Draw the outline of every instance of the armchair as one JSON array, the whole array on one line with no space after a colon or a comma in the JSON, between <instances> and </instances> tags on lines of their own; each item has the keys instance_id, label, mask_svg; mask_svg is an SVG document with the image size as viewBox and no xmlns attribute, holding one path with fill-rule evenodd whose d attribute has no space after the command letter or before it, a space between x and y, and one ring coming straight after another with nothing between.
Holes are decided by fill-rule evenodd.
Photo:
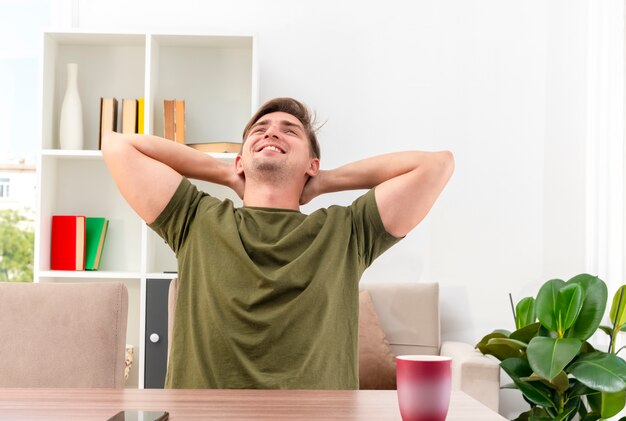
<instances>
[{"instance_id":1,"label":"armchair","mask_svg":"<svg viewBox=\"0 0 626 421\"><path fill-rule=\"evenodd\" d=\"M111 283L0 283L0 366L0 387L122 388L124 384L125 347L127 326L128 294L125 285L119 282Z\"/></svg>"}]
</instances>

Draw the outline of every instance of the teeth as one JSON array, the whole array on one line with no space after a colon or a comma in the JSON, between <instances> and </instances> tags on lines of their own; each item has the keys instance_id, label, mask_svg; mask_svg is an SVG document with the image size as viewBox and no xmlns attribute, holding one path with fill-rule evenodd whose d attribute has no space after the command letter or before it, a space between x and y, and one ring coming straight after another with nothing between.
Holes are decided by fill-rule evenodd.
<instances>
[{"instance_id":1,"label":"teeth","mask_svg":"<svg viewBox=\"0 0 626 421\"><path fill-rule=\"evenodd\" d=\"M263 148L265 150L266 149L281 153L282 153L282 151L276 147L274 146L268 145L270 146L267 146Z\"/></svg>"}]
</instances>

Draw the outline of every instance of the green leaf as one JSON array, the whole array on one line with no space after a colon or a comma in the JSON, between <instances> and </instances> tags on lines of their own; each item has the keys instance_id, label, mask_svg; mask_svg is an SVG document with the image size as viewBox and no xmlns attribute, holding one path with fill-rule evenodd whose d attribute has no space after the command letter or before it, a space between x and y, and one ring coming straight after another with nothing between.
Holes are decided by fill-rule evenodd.
<instances>
[{"instance_id":1,"label":"green leaf","mask_svg":"<svg viewBox=\"0 0 626 421\"><path fill-rule=\"evenodd\" d=\"M520 341L508 338L494 338L490 339L487 345L503 345L507 346L516 350L521 350L525 352L527 347L527 343Z\"/></svg>"},{"instance_id":2,"label":"green leaf","mask_svg":"<svg viewBox=\"0 0 626 421\"><path fill-rule=\"evenodd\" d=\"M534 297L526 297L520 300L516 306L516 329L520 329L535 322L536 318L535 301Z\"/></svg>"},{"instance_id":3,"label":"green leaf","mask_svg":"<svg viewBox=\"0 0 626 421\"><path fill-rule=\"evenodd\" d=\"M547 281L543 284L538 293L536 301L536 306L537 316L542 325L548 329L549 331L556 332L558 328L558 322L556 313L558 292L565 283L563 280L557 279Z\"/></svg>"},{"instance_id":4,"label":"green leaf","mask_svg":"<svg viewBox=\"0 0 626 421\"><path fill-rule=\"evenodd\" d=\"M567 414L564 419L569 421L575 417L579 411L581 407L585 406L581 399L578 397L568 397L564 407L563 413ZM583 407L583 412L587 412L586 411Z\"/></svg>"},{"instance_id":5,"label":"green leaf","mask_svg":"<svg viewBox=\"0 0 626 421\"><path fill-rule=\"evenodd\" d=\"M550 337L552 337L551 332L544 326L540 324L539 330L537 334L537 336Z\"/></svg>"},{"instance_id":6,"label":"green leaf","mask_svg":"<svg viewBox=\"0 0 626 421\"><path fill-rule=\"evenodd\" d=\"M609 353L597 352L580 356L576 361L569 366L567 371L582 383L592 389L604 392L612 393L621 391L626 388L626 362L619 357Z\"/></svg>"},{"instance_id":7,"label":"green leaf","mask_svg":"<svg viewBox=\"0 0 626 421\"><path fill-rule=\"evenodd\" d=\"M519 416L512 421L541 421L543 420L552 421L552 419L544 409L539 407L535 407L530 410L522 413L518 415Z\"/></svg>"},{"instance_id":8,"label":"green leaf","mask_svg":"<svg viewBox=\"0 0 626 421\"><path fill-rule=\"evenodd\" d=\"M554 408L555 406L551 398L551 392L546 386L538 382L526 382L521 380L522 377L529 377L532 373L532 369L526 360L519 358L510 358L501 362L500 365L503 369L510 377L526 398L531 402L537 405Z\"/></svg>"},{"instance_id":9,"label":"green leaf","mask_svg":"<svg viewBox=\"0 0 626 421\"><path fill-rule=\"evenodd\" d=\"M599 329L605 333L610 337L611 337L613 333L613 329L609 326L599 326Z\"/></svg>"},{"instance_id":10,"label":"green leaf","mask_svg":"<svg viewBox=\"0 0 626 421\"><path fill-rule=\"evenodd\" d=\"M566 332L566 337L578 338L584 341L591 337L596 331L601 322L605 312L608 294L606 284L596 276L585 274L580 274L567 281L567 283L575 283L579 285L583 288L583 306L573 326Z\"/></svg>"},{"instance_id":11,"label":"green leaf","mask_svg":"<svg viewBox=\"0 0 626 421\"><path fill-rule=\"evenodd\" d=\"M554 421L563 421L569 419L569 417L574 415L576 412L577 406L573 406L575 407L571 407L565 408L560 414L559 413L555 419L554 417Z\"/></svg>"},{"instance_id":12,"label":"green leaf","mask_svg":"<svg viewBox=\"0 0 626 421\"><path fill-rule=\"evenodd\" d=\"M566 391L569 387L569 380L567 374L563 371L550 381L549 381L544 378L533 372L530 376L526 377L521 377L520 380L525 381L541 381L549 387L556 390L561 393Z\"/></svg>"},{"instance_id":13,"label":"green leaf","mask_svg":"<svg viewBox=\"0 0 626 421\"><path fill-rule=\"evenodd\" d=\"M496 343L489 343L495 339L507 339L507 336L503 333L495 331L483 337L476 347L479 351L485 355L491 355L501 361L502 361L508 358L523 356L523 352L509 346Z\"/></svg>"},{"instance_id":14,"label":"green leaf","mask_svg":"<svg viewBox=\"0 0 626 421\"><path fill-rule=\"evenodd\" d=\"M525 411L527 412L520 413L517 418L516 418L511 421L528 421L529 419L529 417L530 411Z\"/></svg>"},{"instance_id":15,"label":"green leaf","mask_svg":"<svg viewBox=\"0 0 626 421\"><path fill-rule=\"evenodd\" d=\"M511 333L509 338L521 341L527 344L533 338L538 335L541 324L538 322L534 323L526 326Z\"/></svg>"},{"instance_id":16,"label":"green leaf","mask_svg":"<svg viewBox=\"0 0 626 421\"><path fill-rule=\"evenodd\" d=\"M572 326L577 318L582 308L583 296L583 291L581 286L575 283L566 284L559 289L557 296L556 314L557 320L558 330L561 334L559 336L563 336L564 332Z\"/></svg>"},{"instance_id":17,"label":"green leaf","mask_svg":"<svg viewBox=\"0 0 626 421\"><path fill-rule=\"evenodd\" d=\"M588 402L595 412L599 413L601 418L606 419L618 414L624 407L626 403L626 390L614 393L601 393L588 396Z\"/></svg>"},{"instance_id":18,"label":"green leaf","mask_svg":"<svg viewBox=\"0 0 626 421\"><path fill-rule=\"evenodd\" d=\"M561 393L566 391L569 387L569 379L567 374L563 371L561 371L558 375L551 380L550 383L557 391L561 392Z\"/></svg>"},{"instance_id":19,"label":"green leaf","mask_svg":"<svg viewBox=\"0 0 626 421\"><path fill-rule=\"evenodd\" d=\"M495 338L506 338L509 336L504 334L503 333L495 331L491 333L486 335L480 340L476 346L479 350L481 346L487 345L490 339Z\"/></svg>"},{"instance_id":20,"label":"green leaf","mask_svg":"<svg viewBox=\"0 0 626 421\"><path fill-rule=\"evenodd\" d=\"M595 390L591 389L576 379L573 379L573 384L568 394L568 396L573 397L583 396L588 395L600 393L602 393Z\"/></svg>"},{"instance_id":21,"label":"green leaf","mask_svg":"<svg viewBox=\"0 0 626 421\"><path fill-rule=\"evenodd\" d=\"M548 380L551 380L559 374L576 356L583 342L573 338L557 338L537 337L532 339L528 345L527 352L528 361L533 371Z\"/></svg>"},{"instance_id":22,"label":"green leaf","mask_svg":"<svg viewBox=\"0 0 626 421\"><path fill-rule=\"evenodd\" d=\"M580 350L580 353L583 354L592 353L597 352L597 351L589 342L585 341L582 346Z\"/></svg>"},{"instance_id":23,"label":"green leaf","mask_svg":"<svg viewBox=\"0 0 626 421\"><path fill-rule=\"evenodd\" d=\"M520 357L523 355L523 351L517 350L507 345L495 344L487 344L478 346L479 351L485 355L491 355L500 361L505 360L509 358Z\"/></svg>"},{"instance_id":24,"label":"green leaf","mask_svg":"<svg viewBox=\"0 0 626 421\"><path fill-rule=\"evenodd\" d=\"M585 417L588 413L588 411L586 406L587 405L583 403L579 405L578 410L579 419L581 419ZM579 398L577 398L579 401L580 403L581 399ZM577 383L579 383L578 381Z\"/></svg>"},{"instance_id":25,"label":"green leaf","mask_svg":"<svg viewBox=\"0 0 626 421\"><path fill-rule=\"evenodd\" d=\"M626 285L622 285L616 292L613 298L612 305L610 311L610 318L612 323L617 319L616 325L620 328L626 324ZM621 304L620 303L620 295L624 292Z\"/></svg>"},{"instance_id":26,"label":"green leaf","mask_svg":"<svg viewBox=\"0 0 626 421\"><path fill-rule=\"evenodd\" d=\"M547 420L552 421L553 418L550 415L546 410L546 409L538 407L534 407L529 411L529 415L528 420L531 421L542 421Z\"/></svg>"}]
</instances>

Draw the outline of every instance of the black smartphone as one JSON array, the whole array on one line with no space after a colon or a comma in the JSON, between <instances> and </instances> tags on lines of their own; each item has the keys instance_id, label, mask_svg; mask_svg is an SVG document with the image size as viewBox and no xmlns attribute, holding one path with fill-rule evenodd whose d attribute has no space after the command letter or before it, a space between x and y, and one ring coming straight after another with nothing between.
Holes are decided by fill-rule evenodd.
<instances>
[{"instance_id":1,"label":"black smartphone","mask_svg":"<svg viewBox=\"0 0 626 421\"><path fill-rule=\"evenodd\" d=\"M120 411L112 417L106 421L165 421L169 419L169 413L161 411Z\"/></svg>"}]
</instances>

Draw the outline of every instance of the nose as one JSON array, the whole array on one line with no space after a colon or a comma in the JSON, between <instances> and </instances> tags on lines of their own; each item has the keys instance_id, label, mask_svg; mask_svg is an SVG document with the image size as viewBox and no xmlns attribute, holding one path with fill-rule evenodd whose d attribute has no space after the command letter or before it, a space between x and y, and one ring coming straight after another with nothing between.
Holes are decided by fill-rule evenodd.
<instances>
[{"instance_id":1,"label":"nose","mask_svg":"<svg viewBox=\"0 0 626 421\"><path fill-rule=\"evenodd\" d=\"M278 130L275 125L271 124L273 125L268 126L265 132L265 138L276 138L278 134Z\"/></svg>"}]
</instances>

